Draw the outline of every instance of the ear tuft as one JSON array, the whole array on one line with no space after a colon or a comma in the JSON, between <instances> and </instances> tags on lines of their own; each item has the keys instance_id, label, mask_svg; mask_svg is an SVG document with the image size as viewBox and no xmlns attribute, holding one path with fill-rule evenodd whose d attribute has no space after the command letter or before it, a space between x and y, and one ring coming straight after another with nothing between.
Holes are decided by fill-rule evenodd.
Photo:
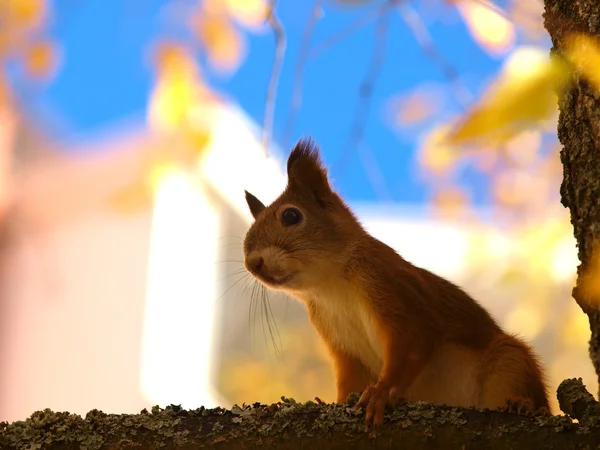
<instances>
[{"instance_id":1,"label":"ear tuft","mask_svg":"<svg viewBox=\"0 0 600 450\"><path fill-rule=\"evenodd\" d=\"M292 150L288 159L287 168L288 176L291 174L293 166L298 162L303 162L301 161L309 162L325 171L320 156L318 147L311 137L307 137L299 140Z\"/></svg>"},{"instance_id":2,"label":"ear tuft","mask_svg":"<svg viewBox=\"0 0 600 450\"><path fill-rule=\"evenodd\" d=\"M257 198L249 192L245 190L245 197L251 213L255 220L261 211L265 209L265 205Z\"/></svg>"},{"instance_id":3,"label":"ear tuft","mask_svg":"<svg viewBox=\"0 0 600 450\"><path fill-rule=\"evenodd\" d=\"M318 147L310 137L299 140L291 152L287 162L288 181L288 185L306 192L310 192L314 199L322 206L326 206L332 193L328 180L327 172L320 158Z\"/></svg>"}]
</instances>

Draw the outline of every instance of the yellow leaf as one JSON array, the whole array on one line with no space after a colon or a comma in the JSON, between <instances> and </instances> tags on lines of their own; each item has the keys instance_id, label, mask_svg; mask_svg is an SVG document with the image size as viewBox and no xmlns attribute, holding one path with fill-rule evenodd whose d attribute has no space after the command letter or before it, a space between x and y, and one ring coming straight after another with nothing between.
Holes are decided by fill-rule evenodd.
<instances>
[{"instance_id":1,"label":"yellow leaf","mask_svg":"<svg viewBox=\"0 0 600 450\"><path fill-rule=\"evenodd\" d=\"M54 44L49 41L37 41L30 45L25 49L24 60L26 69L30 76L37 77L44 77L49 76L56 67L57 63L57 53Z\"/></svg>"},{"instance_id":2,"label":"yellow leaf","mask_svg":"<svg viewBox=\"0 0 600 450\"><path fill-rule=\"evenodd\" d=\"M193 105L198 99L204 89L200 79L197 66L188 50L177 44L169 43L164 43L155 50L155 62L158 73L158 79L155 87L151 95L148 116L150 124L157 129L172 131L181 126Z\"/></svg>"},{"instance_id":3,"label":"yellow leaf","mask_svg":"<svg viewBox=\"0 0 600 450\"><path fill-rule=\"evenodd\" d=\"M495 55L506 53L514 46L516 35L513 25L504 17L498 11L498 7L493 8L483 3L469 0L455 2L457 9L465 22L471 34L477 43L490 54Z\"/></svg>"},{"instance_id":4,"label":"yellow leaf","mask_svg":"<svg viewBox=\"0 0 600 450\"><path fill-rule=\"evenodd\" d=\"M158 129L173 130L180 126L186 117L188 110L193 104L195 96L195 80L185 74L173 74L159 80L152 93L150 102L149 119L150 123Z\"/></svg>"},{"instance_id":5,"label":"yellow leaf","mask_svg":"<svg viewBox=\"0 0 600 450\"><path fill-rule=\"evenodd\" d=\"M254 29L261 27L265 22L268 11L268 3L264 0L226 0L227 5L230 15L238 22L246 27Z\"/></svg>"},{"instance_id":6,"label":"yellow leaf","mask_svg":"<svg viewBox=\"0 0 600 450\"><path fill-rule=\"evenodd\" d=\"M225 14L205 14L197 15L193 20L192 27L205 49L210 62L214 67L223 71L232 71L236 69L241 62L245 50L244 43L240 34Z\"/></svg>"},{"instance_id":7,"label":"yellow leaf","mask_svg":"<svg viewBox=\"0 0 600 450\"><path fill-rule=\"evenodd\" d=\"M579 69L600 94L600 44L598 40L582 34L573 34L566 38L566 53L571 62Z\"/></svg>"},{"instance_id":8,"label":"yellow leaf","mask_svg":"<svg viewBox=\"0 0 600 450\"><path fill-rule=\"evenodd\" d=\"M472 108L453 131L449 134L447 142L452 145L484 140L488 145L492 140L502 144L525 129L548 119L557 110L555 90L563 87L568 79L569 73L565 64L557 59L548 60L544 50L543 57L540 50L526 48L515 51L507 63L498 80L483 96L479 103Z\"/></svg>"}]
</instances>

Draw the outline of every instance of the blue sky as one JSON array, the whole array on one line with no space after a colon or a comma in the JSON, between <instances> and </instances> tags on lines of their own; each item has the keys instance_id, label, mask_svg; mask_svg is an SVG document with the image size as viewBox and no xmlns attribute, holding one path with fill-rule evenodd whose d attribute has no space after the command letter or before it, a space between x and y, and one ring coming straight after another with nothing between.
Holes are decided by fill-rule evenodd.
<instances>
[{"instance_id":1,"label":"blue sky","mask_svg":"<svg viewBox=\"0 0 600 450\"><path fill-rule=\"evenodd\" d=\"M394 130L385 119L385 109L391 96L409 91L425 83L439 83L451 93L438 65L427 57L398 15L394 13L391 17L386 60L374 88L369 116L366 122L364 140L382 174L382 181L377 189L371 184L355 148L348 145L350 129L358 102L358 89L363 79L373 52L376 22L372 23L308 62L305 68L302 105L292 140L310 133L321 146L324 157L343 196L352 201L375 201L390 200L403 203L421 203L427 200L430 191L417 172L414 157L420 130ZM32 114L53 119L51 132L65 142L91 139L126 122L142 124L153 77L148 61L148 47L156 38L176 35L184 25L167 21L160 11L167 2L155 0L54 0L54 17L52 32L62 47L63 61L60 71L49 85L24 97ZM455 9L440 3L414 2L414 7L421 12L439 49L456 68L471 91L478 94L501 65L501 60L491 58L473 41ZM249 36L247 57L239 70L231 76L209 73L211 83L238 104L260 124L263 120L265 97L274 51L274 36L269 32ZM280 140L289 108L294 67L304 26L312 8L312 1L281 0L278 11L288 36L288 45L276 105L274 134L276 140ZM378 2L359 7L340 7L325 2L325 15L316 28L312 42L319 43L374 7ZM478 174L464 172L460 178L478 203L485 203L485 182ZM450 96L444 113L456 112L459 104ZM340 153L351 151L346 167L338 166Z\"/></svg>"}]
</instances>

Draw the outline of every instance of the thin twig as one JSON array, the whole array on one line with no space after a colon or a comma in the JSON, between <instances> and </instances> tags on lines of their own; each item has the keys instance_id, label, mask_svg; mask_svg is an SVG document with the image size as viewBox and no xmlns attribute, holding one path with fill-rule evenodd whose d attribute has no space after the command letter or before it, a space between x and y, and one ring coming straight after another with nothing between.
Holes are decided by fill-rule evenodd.
<instances>
[{"instance_id":1,"label":"thin twig","mask_svg":"<svg viewBox=\"0 0 600 450\"><path fill-rule=\"evenodd\" d=\"M309 52L309 58L315 58L327 50L345 39L352 34L368 25L379 17L380 17L383 12L388 10L389 5L386 3L373 8L357 19L335 33L326 38L320 43L315 45Z\"/></svg>"},{"instance_id":2,"label":"thin twig","mask_svg":"<svg viewBox=\"0 0 600 450\"><path fill-rule=\"evenodd\" d=\"M340 155L335 165L337 168L337 176L340 177L354 153L354 151L362 142L367 119L368 119L371 107L373 92L378 78L384 65L387 47L387 39L389 30L390 12L394 4L393 0L386 4L386 10L381 12L376 29L376 36L372 56L366 73L359 87L359 97L353 120L351 126L347 145L345 150Z\"/></svg>"},{"instance_id":3,"label":"thin twig","mask_svg":"<svg viewBox=\"0 0 600 450\"><path fill-rule=\"evenodd\" d=\"M293 79L292 97L291 102L290 109L287 116L283 135L282 144L286 149L290 143L291 137L294 131L296 121L302 102L302 82L303 74L310 51L310 45L312 37L316 24L321 16L321 8L322 0L314 0L311 14L305 26L303 33L299 51L294 70Z\"/></svg>"},{"instance_id":4,"label":"thin twig","mask_svg":"<svg viewBox=\"0 0 600 450\"><path fill-rule=\"evenodd\" d=\"M269 84L267 90L265 104L265 109L263 125L262 142L265 154L268 154L268 145L272 137L272 133L274 118L275 106L278 84L285 55L286 43L286 34L282 23L276 13L277 0L272 0L269 9L267 19L275 33L276 45L274 57Z\"/></svg>"},{"instance_id":5,"label":"thin twig","mask_svg":"<svg viewBox=\"0 0 600 450\"><path fill-rule=\"evenodd\" d=\"M392 196L386 184L384 176L378 164L372 151L364 141L358 145L358 154L362 161L362 164L367 176L369 182L379 200L390 202L393 200Z\"/></svg>"},{"instance_id":6,"label":"thin twig","mask_svg":"<svg viewBox=\"0 0 600 450\"><path fill-rule=\"evenodd\" d=\"M427 56L440 67L441 72L451 85L456 99L463 110L465 110L467 105L472 101L473 96L461 81L459 73L456 69L445 57L438 48L434 40L428 31L426 26L418 12L405 2L404 4L398 5L397 9L400 16L411 31L419 45Z\"/></svg>"}]
</instances>

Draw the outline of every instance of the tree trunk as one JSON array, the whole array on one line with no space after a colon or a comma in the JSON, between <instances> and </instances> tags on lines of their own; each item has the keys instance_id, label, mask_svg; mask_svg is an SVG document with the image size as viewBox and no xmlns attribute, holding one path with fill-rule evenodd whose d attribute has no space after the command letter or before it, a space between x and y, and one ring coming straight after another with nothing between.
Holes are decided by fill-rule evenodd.
<instances>
[{"instance_id":1,"label":"tree trunk","mask_svg":"<svg viewBox=\"0 0 600 450\"><path fill-rule=\"evenodd\" d=\"M569 208L575 236L578 246L580 263L577 282L572 295L589 317L591 332L589 347L590 356L600 381L600 289L587 289L586 280L593 276L590 271L598 271L594 258L600 243L600 96L583 77L573 76L573 82L559 98L560 113L558 127L558 137L563 146L560 154L563 165L563 180L561 188L562 204ZM564 49L564 39L571 32L585 33L596 38L600 37L600 0L545 0L545 26L551 37L553 45L552 54L561 55Z\"/></svg>"}]
</instances>

